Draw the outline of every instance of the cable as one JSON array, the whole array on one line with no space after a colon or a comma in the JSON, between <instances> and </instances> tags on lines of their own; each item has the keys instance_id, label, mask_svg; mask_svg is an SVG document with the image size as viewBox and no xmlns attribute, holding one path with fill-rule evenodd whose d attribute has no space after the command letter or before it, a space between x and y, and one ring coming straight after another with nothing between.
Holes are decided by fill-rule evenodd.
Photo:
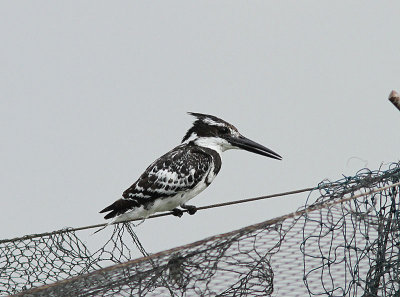
<instances>
[{"instance_id":1,"label":"cable","mask_svg":"<svg viewBox=\"0 0 400 297\"><path fill-rule=\"evenodd\" d=\"M6 239L0 240L0 244L3 243L29 239L63 233L79 231L96 228L107 227L105 226L110 225L135 221L144 220L141 218L136 219L128 220L116 223L104 223L73 228L65 228L57 231L26 235L24 236L11 239ZM267 199L295 194L307 192L317 188L303 188L305 189L296 190L274 194L263 196L233 201L222 203L214 204L206 206L198 207L197 210L204 210L214 208L227 206L255 201L260 200ZM172 212L163 212L163 213L152 215L147 218L148 219L156 218L165 216L172 215ZM188 210L181 210L184 212L188 212Z\"/></svg>"},{"instance_id":2,"label":"cable","mask_svg":"<svg viewBox=\"0 0 400 297\"><path fill-rule=\"evenodd\" d=\"M36 234L26 235L26 236L9 239L0 240L0 244L3 243L25 240L34 238L69 232L79 231L96 228L105 227L108 225L112 225L121 223L125 223L134 221L143 220L141 217L137 219L128 220L116 223L105 223L86 226L74 228L67 228L51 232ZM286 215L282 216L282 218L289 218L319 209L320 209L340 203L341 203L388 189L389 188L397 186L400 186L400 182L394 184L373 190L368 192L353 196L340 199L332 202L333 201L326 202L319 205L312 205L306 209L290 213ZM301 193L304 192L308 192L317 188L307 188L263 196L245 199L222 203L214 204L206 206L198 207L197 210L204 210L214 208L227 206L244 203L260 200L267 199ZM149 219L172 215L172 212L163 212L165 213L156 214L148 217L147 219ZM188 212L188 210L181 210L184 212Z\"/></svg>"}]
</instances>

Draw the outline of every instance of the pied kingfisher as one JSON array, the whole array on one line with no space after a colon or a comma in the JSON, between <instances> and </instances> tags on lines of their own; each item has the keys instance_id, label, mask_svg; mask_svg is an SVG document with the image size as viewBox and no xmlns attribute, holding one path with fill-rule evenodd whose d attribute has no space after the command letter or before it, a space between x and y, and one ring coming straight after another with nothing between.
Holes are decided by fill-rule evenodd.
<instances>
[{"instance_id":1,"label":"pied kingfisher","mask_svg":"<svg viewBox=\"0 0 400 297\"><path fill-rule=\"evenodd\" d=\"M156 212L165 211L170 211L177 216L182 216L183 212L179 207L187 210L189 214L194 214L197 210L195 206L187 205L186 202L193 198L209 186L218 173L221 167L221 152L230 149L242 149L272 158L282 160L281 156L269 149L257 143L242 136L234 126L221 119L211 115L196 113L188 113L197 118L184 137L181 144L159 158L151 164L133 185L123 192L122 197L109 206L103 209L100 213L109 212L104 219L114 218L114 223L132 219L145 218Z\"/></svg>"}]
</instances>

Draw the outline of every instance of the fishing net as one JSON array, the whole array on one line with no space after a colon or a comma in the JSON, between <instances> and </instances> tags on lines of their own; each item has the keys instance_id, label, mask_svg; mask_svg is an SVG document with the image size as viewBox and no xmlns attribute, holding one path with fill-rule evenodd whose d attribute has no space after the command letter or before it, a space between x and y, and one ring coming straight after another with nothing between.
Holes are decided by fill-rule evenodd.
<instances>
[{"instance_id":1,"label":"fishing net","mask_svg":"<svg viewBox=\"0 0 400 297\"><path fill-rule=\"evenodd\" d=\"M69 229L0 241L0 294L19 294L28 296L214 296L400 296L400 163L394 163L375 171L364 169L354 175L334 182L324 181L308 194L307 204L297 211L278 218L158 253L149 255L145 252L130 223L115 225L109 240L99 248L91 252L87 244L78 235L80 231ZM146 257L136 259L138 247Z\"/></svg>"}]
</instances>

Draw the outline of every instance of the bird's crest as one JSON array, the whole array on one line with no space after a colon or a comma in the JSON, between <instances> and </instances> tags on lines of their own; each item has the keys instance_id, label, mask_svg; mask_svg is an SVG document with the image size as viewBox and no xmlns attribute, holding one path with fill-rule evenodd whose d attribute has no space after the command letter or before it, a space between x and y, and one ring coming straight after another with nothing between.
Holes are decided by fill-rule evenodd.
<instances>
[{"instance_id":1,"label":"bird's crest","mask_svg":"<svg viewBox=\"0 0 400 297\"><path fill-rule=\"evenodd\" d=\"M215 116L205 114L190 112L187 113L195 117L196 119L192 126L187 132L182 140L182 143L191 140L196 137L208 137L217 136L221 134L225 134L240 135L236 127L229 123Z\"/></svg>"}]
</instances>

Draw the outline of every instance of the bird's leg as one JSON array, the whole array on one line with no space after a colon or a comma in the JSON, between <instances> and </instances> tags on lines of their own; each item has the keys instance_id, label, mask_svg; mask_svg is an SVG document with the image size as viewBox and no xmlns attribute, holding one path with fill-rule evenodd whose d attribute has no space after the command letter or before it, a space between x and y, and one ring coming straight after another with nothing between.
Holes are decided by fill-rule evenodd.
<instances>
[{"instance_id":1,"label":"bird's leg","mask_svg":"<svg viewBox=\"0 0 400 297\"><path fill-rule=\"evenodd\" d=\"M183 204L179 206L183 207L182 208L187 210L190 215L194 215L197 211L197 207L196 206Z\"/></svg>"},{"instance_id":2,"label":"bird's leg","mask_svg":"<svg viewBox=\"0 0 400 297\"><path fill-rule=\"evenodd\" d=\"M173 210L172 208L172 214L175 216L182 217L183 213L183 212L182 210L178 208L174 208Z\"/></svg>"}]
</instances>

